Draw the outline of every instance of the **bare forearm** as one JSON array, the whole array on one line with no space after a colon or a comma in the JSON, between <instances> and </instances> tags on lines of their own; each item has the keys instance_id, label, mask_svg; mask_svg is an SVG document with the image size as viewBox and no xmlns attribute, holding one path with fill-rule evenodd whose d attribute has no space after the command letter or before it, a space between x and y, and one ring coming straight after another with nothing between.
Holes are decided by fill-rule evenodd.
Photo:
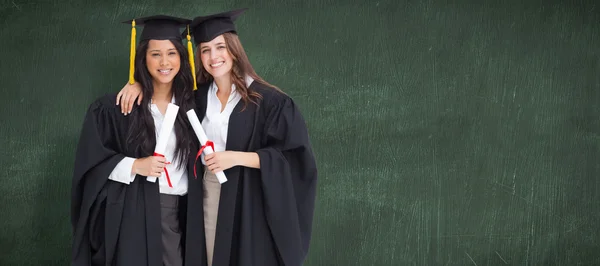
<instances>
[{"instance_id":1,"label":"bare forearm","mask_svg":"<svg viewBox=\"0 0 600 266\"><path fill-rule=\"evenodd\" d=\"M237 165L246 167L259 169L260 167L260 159L257 153L255 152L237 152Z\"/></svg>"}]
</instances>

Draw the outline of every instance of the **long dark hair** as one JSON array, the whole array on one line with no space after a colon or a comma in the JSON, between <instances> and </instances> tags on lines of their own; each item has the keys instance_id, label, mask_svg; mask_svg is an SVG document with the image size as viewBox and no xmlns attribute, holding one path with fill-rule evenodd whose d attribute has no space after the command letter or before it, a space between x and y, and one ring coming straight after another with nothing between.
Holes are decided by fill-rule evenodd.
<instances>
[{"instance_id":1,"label":"long dark hair","mask_svg":"<svg viewBox=\"0 0 600 266\"><path fill-rule=\"evenodd\" d=\"M180 57L180 68L172 83L172 92L175 99L175 104L179 106L178 114L174 126L174 130L176 137L176 141L175 158L167 158L168 161L178 161L180 167L185 167L188 157L192 151L194 134L187 118L186 112L194 107L193 92L193 79L186 49L179 40L170 40L173 44L178 52ZM146 54L148 47L149 41L140 41L136 51L134 77L136 81L140 83L144 97L140 106L137 111L131 113L132 117L130 127L127 143L134 147L136 154L152 155L156 144L156 140L154 120L148 107L152 98L154 91L152 77L147 69L146 62Z\"/></svg>"},{"instance_id":2,"label":"long dark hair","mask_svg":"<svg viewBox=\"0 0 600 266\"><path fill-rule=\"evenodd\" d=\"M249 60L241 43L237 34L230 32L222 34L226 44L226 48L232 56L233 64L231 74L232 82L236 85L236 90L240 95L245 107L249 102L257 104L257 98L261 98L261 95L247 86L245 80L246 74L255 80L282 93L284 93L279 88L267 82L256 73ZM213 77L205 70L201 61L201 56L200 45L197 45L197 51L196 64L198 85L208 82L213 81Z\"/></svg>"}]
</instances>

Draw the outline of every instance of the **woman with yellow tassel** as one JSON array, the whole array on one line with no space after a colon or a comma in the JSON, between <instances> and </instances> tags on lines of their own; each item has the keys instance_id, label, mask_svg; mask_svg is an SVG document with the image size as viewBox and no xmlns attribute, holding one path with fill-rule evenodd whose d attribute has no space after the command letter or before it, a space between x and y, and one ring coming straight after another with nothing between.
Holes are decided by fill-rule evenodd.
<instances>
[{"instance_id":1,"label":"woman with yellow tassel","mask_svg":"<svg viewBox=\"0 0 600 266\"><path fill-rule=\"evenodd\" d=\"M181 29L189 24L190 20L164 16L153 16L126 22L132 24L130 83L142 84L142 90L148 97L143 99L140 105L132 109L130 116L123 116L115 102L116 95L112 94L100 98L90 105L85 118L77 149L72 187L72 199L71 214L73 230L72 265L77 266L103 265L124 266L162 266L205 265L197 260L187 260L186 256L193 255L199 242L205 241L203 235L189 232L188 228L202 223L203 215L196 210L202 208L202 186L198 182L192 183L196 152L200 146L184 112L194 108L194 81L188 53L181 42ZM170 119L165 117L167 109L171 103L179 107L163 154L154 152L160 130L164 122ZM136 24L144 27L136 48ZM152 183L146 177L161 177Z\"/></svg>"}]
</instances>

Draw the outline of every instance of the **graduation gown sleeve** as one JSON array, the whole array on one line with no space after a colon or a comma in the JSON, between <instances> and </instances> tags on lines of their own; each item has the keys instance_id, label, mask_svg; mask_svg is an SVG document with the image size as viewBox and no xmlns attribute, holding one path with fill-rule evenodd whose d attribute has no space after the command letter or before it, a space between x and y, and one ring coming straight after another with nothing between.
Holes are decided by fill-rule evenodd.
<instances>
[{"instance_id":1,"label":"graduation gown sleeve","mask_svg":"<svg viewBox=\"0 0 600 266\"><path fill-rule=\"evenodd\" d=\"M259 154L261 178L267 222L281 260L287 266L296 266L302 264L307 255L311 236L314 207L316 194L317 174L317 168L304 119L291 98L283 95L270 97L263 107L266 115L261 148L255 151Z\"/></svg>"},{"instance_id":2,"label":"graduation gown sleeve","mask_svg":"<svg viewBox=\"0 0 600 266\"><path fill-rule=\"evenodd\" d=\"M110 106L109 96L102 98L91 104L85 116L76 153L71 192L71 221L73 230L72 265L92 265L105 259L104 223L103 214L106 203L106 190L103 189L108 181L108 177L117 164L126 156L117 151L118 143L117 135L123 132L119 132L120 122L114 111L114 106Z\"/></svg>"}]
</instances>

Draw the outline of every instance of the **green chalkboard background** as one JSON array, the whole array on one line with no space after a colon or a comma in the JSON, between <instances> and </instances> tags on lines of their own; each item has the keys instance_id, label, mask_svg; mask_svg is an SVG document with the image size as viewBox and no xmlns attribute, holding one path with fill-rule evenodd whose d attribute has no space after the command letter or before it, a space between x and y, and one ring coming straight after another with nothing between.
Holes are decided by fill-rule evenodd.
<instances>
[{"instance_id":1,"label":"green chalkboard background","mask_svg":"<svg viewBox=\"0 0 600 266\"><path fill-rule=\"evenodd\" d=\"M600 265L600 1L518 0L394 0L379 1L287 0L220 1L84 0L49 1L2 0L0 4L0 145L2 152L0 159L0 265L68 265L70 252L69 195L74 153L85 109L97 96L118 91L128 78L129 27L120 21L158 13L189 17L243 7L251 8L238 21L239 35L253 64L261 76L285 90L296 100L307 120L320 171L313 239L307 265Z\"/></svg>"}]
</instances>

